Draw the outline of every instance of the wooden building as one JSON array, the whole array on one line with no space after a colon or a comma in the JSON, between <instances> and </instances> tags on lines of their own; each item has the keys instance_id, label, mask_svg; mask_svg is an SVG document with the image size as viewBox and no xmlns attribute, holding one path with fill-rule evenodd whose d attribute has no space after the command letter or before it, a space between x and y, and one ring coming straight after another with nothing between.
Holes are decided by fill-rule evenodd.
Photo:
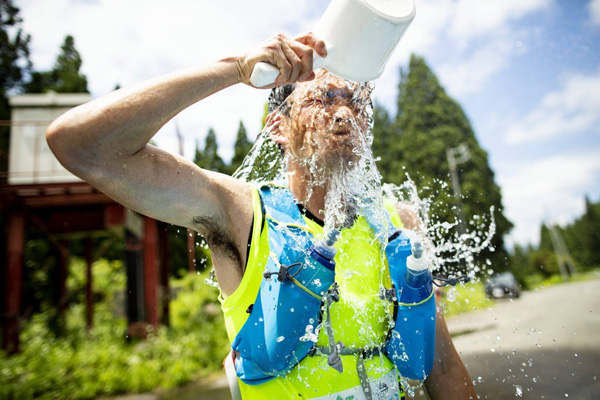
<instances>
[{"instance_id":1,"label":"wooden building","mask_svg":"<svg viewBox=\"0 0 600 400\"><path fill-rule=\"evenodd\" d=\"M0 272L3 276L4 285L1 298L0 321L3 327L2 348L10 353L18 352L20 326L23 313L24 248L26 240L26 226L32 226L43 234L55 248L58 260L58 295L57 309L62 312L67 306L66 280L69 262L69 241L83 240L85 244L85 258L87 262L86 315L88 328L93 327L93 291L92 270L94 251L92 238L112 232L125 242L125 263L127 270L127 286L126 305L130 335L143 335L148 324L157 326L159 322L168 323L168 302L169 298L166 227L163 223L138 214L123 207L64 169L49 150L44 132L51 121L67 110L92 99L89 94L66 94L48 93L13 96L10 100L12 110L11 121L3 121L4 125L10 126L9 170L0 172L0 211L5 217L5 255Z\"/></svg>"}]
</instances>

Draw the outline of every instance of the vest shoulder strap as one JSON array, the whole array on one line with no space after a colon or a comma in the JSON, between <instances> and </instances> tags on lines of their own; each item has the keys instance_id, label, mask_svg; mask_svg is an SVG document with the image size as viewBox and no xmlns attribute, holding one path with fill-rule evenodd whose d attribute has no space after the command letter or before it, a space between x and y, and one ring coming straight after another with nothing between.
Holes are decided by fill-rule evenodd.
<instances>
[{"instance_id":1,"label":"vest shoulder strap","mask_svg":"<svg viewBox=\"0 0 600 400\"><path fill-rule=\"evenodd\" d=\"M278 223L289 225L298 225L304 227L306 224L302 215L292 194L286 187L276 186L268 184L260 187L259 192L263 201L266 213L271 219Z\"/></svg>"}]
</instances>

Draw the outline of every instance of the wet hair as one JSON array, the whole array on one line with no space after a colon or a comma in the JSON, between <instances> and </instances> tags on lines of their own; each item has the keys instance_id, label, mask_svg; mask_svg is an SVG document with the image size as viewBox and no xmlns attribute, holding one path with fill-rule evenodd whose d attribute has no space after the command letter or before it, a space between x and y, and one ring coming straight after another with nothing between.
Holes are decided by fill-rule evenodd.
<instances>
[{"instance_id":1,"label":"wet hair","mask_svg":"<svg viewBox=\"0 0 600 400\"><path fill-rule=\"evenodd\" d=\"M296 85L292 84L281 86L273 88L270 93L268 99L268 113L270 114L277 110L283 115L289 117L290 110L291 106L286 100L292 93L295 89ZM282 156L284 156L285 151L283 147L280 143L277 143L277 147L278 147L280 151Z\"/></svg>"},{"instance_id":2,"label":"wet hair","mask_svg":"<svg viewBox=\"0 0 600 400\"><path fill-rule=\"evenodd\" d=\"M268 113L271 113L279 108L282 114L289 117L290 105L285 101L292 93L295 89L296 85L292 84L282 86L273 88L270 93L268 100Z\"/></svg>"}]
</instances>

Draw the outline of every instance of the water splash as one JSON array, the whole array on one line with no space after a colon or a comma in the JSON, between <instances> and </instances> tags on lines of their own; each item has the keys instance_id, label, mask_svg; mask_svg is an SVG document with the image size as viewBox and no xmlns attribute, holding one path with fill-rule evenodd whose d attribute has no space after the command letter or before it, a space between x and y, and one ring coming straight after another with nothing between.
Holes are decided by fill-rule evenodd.
<instances>
[{"instance_id":1,"label":"water splash","mask_svg":"<svg viewBox=\"0 0 600 400\"><path fill-rule=\"evenodd\" d=\"M323 89L323 81L329 84L327 75L316 80L322 85L303 86L300 93L285 100L271 113L264 128L260 133L253 147L234 176L256 186L268 182L286 185L297 180L304 180L303 192L296 194L300 203L307 205L321 193L325 192L325 198L316 215L323 217L326 231L333 227L349 227L358 216L364 217L375 230L379 241L384 245L389 235L387 222L389 217L384 204L390 204L398 210L408 210L417 216L418 221L409 235L425 245L425 253L433 263L433 269L457 275L466 273L472 277L485 270L475 261L475 255L485 249L490 249L495 230L492 207L489 216L474 217L467 230L459 229L459 221L440 221L431 213L433 196L422 198L418 189L408 175L402 185L382 184L371 149L373 112L369 97L374 85L348 82L340 86L338 81L327 90ZM317 342L320 326L316 328L311 323L300 340ZM337 104L345 100L355 113L336 116ZM408 396L413 397L422 384L416 386L403 379ZM282 139L282 131L289 129L300 134ZM448 183L439 180L439 190L448 190ZM303 109L312 108L311 113L303 119ZM357 310L355 318L361 318L365 310ZM455 297L455 289L448 291L448 297ZM383 245L380 256L385 257ZM381 370L385 368L382 361Z\"/></svg>"}]
</instances>

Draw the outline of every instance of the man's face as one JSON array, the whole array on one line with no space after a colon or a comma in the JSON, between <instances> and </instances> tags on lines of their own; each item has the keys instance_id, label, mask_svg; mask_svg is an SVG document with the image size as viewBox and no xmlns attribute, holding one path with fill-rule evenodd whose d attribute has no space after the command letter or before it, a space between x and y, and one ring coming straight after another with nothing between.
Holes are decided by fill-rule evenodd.
<instances>
[{"instance_id":1,"label":"man's face","mask_svg":"<svg viewBox=\"0 0 600 400\"><path fill-rule=\"evenodd\" d=\"M368 109L370 102L370 87L344 80L327 73L320 73L314 81L299 84L287 101L290 105L289 116L282 121L282 130L287 140L286 150L290 156L299 161L317 162L323 165L336 165L356 159L360 146L365 146L369 120Z\"/></svg>"}]
</instances>

